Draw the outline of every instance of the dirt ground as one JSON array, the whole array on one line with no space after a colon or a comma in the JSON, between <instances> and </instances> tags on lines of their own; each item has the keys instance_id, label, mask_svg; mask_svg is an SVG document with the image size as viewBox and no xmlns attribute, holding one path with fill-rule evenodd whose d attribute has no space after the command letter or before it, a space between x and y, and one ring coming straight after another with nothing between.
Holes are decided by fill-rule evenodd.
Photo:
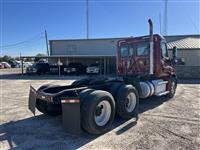
<instances>
[{"instance_id":1,"label":"dirt ground","mask_svg":"<svg viewBox=\"0 0 200 150\"><path fill-rule=\"evenodd\" d=\"M176 94L174 98L170 99L154 97L140 101L139 119L136 123L134 119L127 121L116 118L110 131L103 135L96 136L85 133L79 136L70 135L63 130L62 123L62 117L49 117L44 115L37 111L35 118L28 109L28 104L29 86L32 85L36 88L45 83L62 84L70 84L71 82L80 77L49 77L28 76L22 77L19 75L7 75L6 71L1 70L0 93L0 150L13 149L59 149L63 149L67 150L72 149L122 149L132 149L153 149L158 150L187 149L196 150L200 149L200 80L180 80L178 85Z\"/></svg>"}]
</instances>

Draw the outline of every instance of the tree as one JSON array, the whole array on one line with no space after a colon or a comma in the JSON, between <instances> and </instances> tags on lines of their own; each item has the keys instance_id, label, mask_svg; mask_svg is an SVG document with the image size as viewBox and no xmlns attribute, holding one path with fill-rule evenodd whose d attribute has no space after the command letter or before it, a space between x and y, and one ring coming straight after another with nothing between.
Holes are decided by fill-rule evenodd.
<instances>
[{"instance_id":1,"label":"tree","mask_svg":"<svg viewBox=\"0 0 200 150\"><path fill-rule=\"evenodd\" d=\"M20 57L15 57L15 60L20 61Z\"/></svg>"},{"instance_id":2,"label":"tree","mask_svg":"<svg viewBox=\"0 0 200 150\"><path fill-rule=\"evenodd\" d=\"M46 56L45 54L39 53L35 56L37 57L41 57ZM35 58L34 62L35 61L36 62L40 60L42 58Z\"/></svg>"},{"instance_id":3,"label":"tree","mask_svg":"<svg viewBox=\"0 0 200 150\"><path fill-rule=\"evenodd\" d=\"M33 60L32 58L26 58L26 61L30 61L29 62Z\"/></svg>"},{"instance_id":4,"label":"tree","mask_svg":"<svg viewBox=\"0 0 200 150\"><path fill-rule=\"evenodd\" d=\"M7 62L12 59L12 57L7 55L3 55L5 56L1 57L1 61L3 61Z\"/></svg>"},{"instance_id":5,"label":"tree","mask_svg":"<svg viewBox=\"0 0 200 150\"><path fill-rule=\"evenodd\" d=\"M35 56L38 57L42 57L47 55L40 53L39 53Z\"/></svg>"}]
</instances>

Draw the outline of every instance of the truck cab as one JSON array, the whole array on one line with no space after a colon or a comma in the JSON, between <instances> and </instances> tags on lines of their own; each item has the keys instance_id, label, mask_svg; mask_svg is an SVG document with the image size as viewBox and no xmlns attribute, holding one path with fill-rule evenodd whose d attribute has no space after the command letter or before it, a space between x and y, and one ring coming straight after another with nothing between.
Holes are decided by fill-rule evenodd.
<instances>
[{"instance_id":1,"label":"truck cab","mask_svg":"<svg viewBox=\"0 0 200 150\"><path fill-rule=\"evenodd\" d=\"M150 36L145 36L127 39L118 41L117 58L117 72L119 76L141 76L145 77L149 75L153 78L157 78L171 76L175 75L175 70L173 66L173 61L174 60L169 57L169 53L167 47L166 40L161 35L155 34L153 36L153 74L150 74Z\"/></svg>"}]
</instances>

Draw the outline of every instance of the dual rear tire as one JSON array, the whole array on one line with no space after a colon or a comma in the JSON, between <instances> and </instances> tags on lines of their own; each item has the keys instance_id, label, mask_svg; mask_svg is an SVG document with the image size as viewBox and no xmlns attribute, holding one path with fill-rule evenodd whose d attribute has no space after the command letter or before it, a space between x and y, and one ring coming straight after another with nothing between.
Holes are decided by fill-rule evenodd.
<instances>
[{"instance_id":1,"label":"dual rear tire","mask_svg":"<svg viewBox=\"0 0 200 150\"><path fill-rule=\"evenodd\" d=\"M117 113L121 118L126 119L130 119L134 117L137 117L138 113L139 103L139 96L137 90L131 85L122 85L119 89L117 93L116 102L117 109L116 107Z\"/></svg>"},{"instance_id":2,"label":"dual rear tire","mask_svg":"<svg viewBox=\"0 0 200 150\"><path fill-rule=\"evenodd\" d=\"M81 105L81 120L83 129L89 133L94 134L101 134L106 132L110 129L116 113L122 118L125 119L130 119L137 116L138 113L139 99L138 93L136 89L131 85L117 84L119 85L114 85L115 87L114 88L110 87L113 91L108 92L100 90L96 90L88 89L85 90L80 93ZM115 95L112 95L114 91ZM115 101L114 99L113 97L115 97Z\"/></svg>"},{"instance_id":3,"label":"dual rear tire","mask_svg":"<svg viewBox=\"0 0 200 150\"><path fill-rule=\"evenodd\" d=\"M83 129L92 134L100 134L104 133L109 130L111 126L115 116L115 102L113 96L109 93L105 91L99 90L94 90L87 93L87 91L85 92L86 96L82 95L81 100L83 102L81 105L81 120Z\"/></svg>"},{"instance_id":4,"label":"dual rear tire","mask_svg":"<svg viewBox=\"0 0 200 150\"><path fill-rule=\"evenodd\" d=\"M117 84L113 84L113 88L111 85L110 93L105 91L100 90L86 89L80 92L79 97L80 95L81 105L81 124L83 129L89 133L94 134L101 134L106 132L110 129L114 119L116 112L121 118L126 119L130 119L136 115L137 115L137 111L139 103L139 97L136 89L131 85L126 85L119 83ZM61 113L61 109L56 109L57 107L55 105L51 106L51 105L44 101L39 101L38 99L36 106L38 110L45 114L52 116L60 115ZM48 87L51 85L47 85L38 89L38 91Z\"/></svg>"}]
</instances>

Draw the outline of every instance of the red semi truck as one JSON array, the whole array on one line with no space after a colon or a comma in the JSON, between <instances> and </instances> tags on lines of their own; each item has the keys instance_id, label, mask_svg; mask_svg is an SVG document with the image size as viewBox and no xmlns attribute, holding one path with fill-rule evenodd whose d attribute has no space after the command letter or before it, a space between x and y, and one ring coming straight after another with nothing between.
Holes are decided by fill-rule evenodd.
<instances>
[{"instance_id":1,"label":"red semi truck","mask_svg":"<svg viewBox=\"0 0 200 150\"><path fill-rule=\"evenodd\" d=\"M88 77L74 82L70 85L63 86L55 85L43 85L36 91L31 85L29 100L29 108L35 115L35 107L41 112L51 116L62 115L64 127L68 132L75 133L80 133L81 129L83 129L89 133L94 134L102 134L109 130L116 114L124 119L130 119L138 116L139 99L144 99L154 95L159 96L167 96L170 98L174 97L177 85L177 79L174 67L174 63L176 59L176 48L173 49L173 58L169 58L165 39L161 36L157 34L153 34L153 25L151 20L149 18L150 34L145 36L130 38L118 41L116 58L117 56L117 76L114 78L107 78L103 77L93 78Z\"/></svg>"}]
</instances>

